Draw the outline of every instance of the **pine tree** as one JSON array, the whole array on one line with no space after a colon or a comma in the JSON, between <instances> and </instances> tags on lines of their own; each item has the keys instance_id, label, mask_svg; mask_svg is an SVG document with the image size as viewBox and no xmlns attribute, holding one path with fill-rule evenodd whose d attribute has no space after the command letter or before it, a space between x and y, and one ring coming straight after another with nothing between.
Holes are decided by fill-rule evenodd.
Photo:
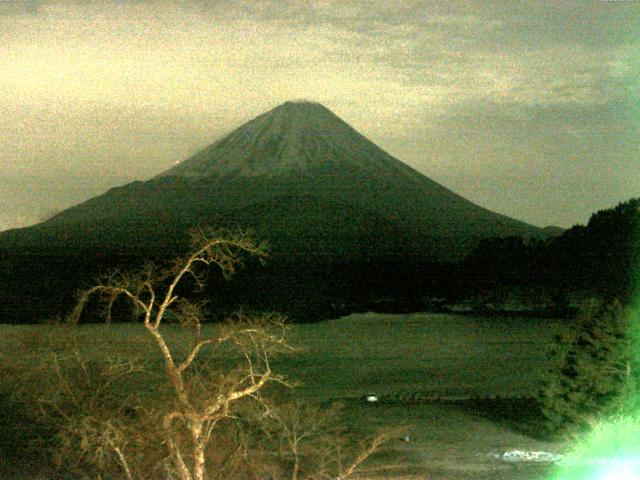
<instances>
[{"instance_id":1,"label":"pine tree","mask_svg":"<svg viewBox=\"0 0 640 480\"><path fill-rule=\"evenodd\" d=\"M623 308L618 301L603 305L591 304L582 310L572 328L566 328L558 334L553 351L555 361L548 373L538 397L548 430L554 432L571 428L584 428L598 417L622 413L634 408L638 402L637 388L638 358L634 351L632 338L637 328L628 309Z\"/></svg>"}]
</instances>

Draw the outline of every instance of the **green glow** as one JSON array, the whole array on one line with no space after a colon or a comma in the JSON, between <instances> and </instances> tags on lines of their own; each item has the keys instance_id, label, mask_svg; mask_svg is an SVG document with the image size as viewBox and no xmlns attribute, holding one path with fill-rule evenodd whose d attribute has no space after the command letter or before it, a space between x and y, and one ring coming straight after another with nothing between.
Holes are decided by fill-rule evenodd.
<instances>
[{"instance_id":1,"label":"green glow","mask_svg":"<svg viewBox=\"0 0 640 480\"><path fill-rule=\"evenodd\" d=\"M598 424L581 440L577 444L561 463L551 480L640 480L640 417L634 416L620 417L607 422L602 422Z\"/></svg>"},{"instance_id":2,"label":"green glow","mask_svg":"<svg viewBox=\"0 0 640 480\"><path fill-rule=\"evenodd\" d=\"M589 478L593 480L640 480L640 473L638 470L637 462L632 460L623 459L612 462L604 467L596 469L593 475Z\"/></svg>"}]
</instances>

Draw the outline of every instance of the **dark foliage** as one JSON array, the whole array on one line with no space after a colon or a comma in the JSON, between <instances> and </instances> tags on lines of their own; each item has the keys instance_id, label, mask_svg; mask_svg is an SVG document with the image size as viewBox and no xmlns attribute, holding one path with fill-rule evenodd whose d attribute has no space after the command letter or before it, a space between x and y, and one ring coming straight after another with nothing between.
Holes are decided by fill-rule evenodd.
<instances>
[{"instance_id":1,"label":"dark foliage","mask_svg":"<svg viewBox=\"0 0 640 480\"><path fill-rule=\"evenodd\" d=\"M544 386L540 391L539 398L547 429L553 432L568 429L585 428L598 417L622 413L636 406L638 392L636 387L640 364L634 358L632 337L635 330L632 322L637 321L630 310L625 309L616 301L609 304L586 307L581 311L575 324L567 327L558 336L554 350L555 362L548 374Z\"/></svg>"},{"instance_id":2,"label":"dark foliage","mask_svg":"<svg viewBox=\"0 0 640 480\"><path fill-rule=\"evenodd\" d=\"M539 294L552 299L547 311L536 312L557 316L576 314L568 299L575 291L604 300L619 298L625 303L633 294L640 268L640 199L634 199L593 215L588 225L573 227L558 237L546 240L524 240L516 236L473 241L478 245L465 260L456 263L444 261L428 249L427 240L419 240L376 217L361 216L341 237L332 237L342 224L347 225L354 212L331 216L332 227L326 230L313 220L326 209L341 212L334 204L310 202L301 213L291 198L284 204L251 207L261 214L250 218L269 217L256 234L259 238L271 238L273 227L282 238L272 245L266 266L258 262L251 263L224 289L219 288L224 280L212 274L206 290L196 300L207 300L223 314L240 304L251 310L282 311L294 321L310 321L336 317L353 312L372 310L384 312L433 311L469 298L484 298L503 290L522 289L534 302ZM62 252L66 246L54 242L48 246L33 243L29 248L5 247L0 257L0 322L29 323L67 313L76 301L75 292L92 284L98 274L117 268L129 270L149 259L161 266L186 249L186 238L174 224L168 244L160 246L138 243L128 251L109 245L89 245L72 254ZM296 214L306 218L296 232L277 230L287 216ZM135 242L138 237L151 236L162 226L158 224L139 228L139 234L128 240ZM66 226L51 226L53 239L62 242ZM101 231L116 229L103 238L121 239L116 226L101 225ZM251 220L241 216L242 224ZM350 247L353 253L344 254Z\"/></svg>"},{"instance_id":3,"label":"dark foliage","mask_svg":"<svg viewBox=\"0 0 640 480\"><path fill-rule=\"evenodd\" d=\"M545 291L553 301L553 308L557 313L576 314L568 305L570 294L577 291L609 303L616 297L627 304L638 287L638 273L640 269L640 199L632 199L613 208L594 213L587 226L575 226L554 239L526 241L516 237L498 238L481 241L479 245L462 263L460 271L468 279L460 296L472 296L501 288L518 287L528 288L532 292Z\"/></svg>"}]
</instances>

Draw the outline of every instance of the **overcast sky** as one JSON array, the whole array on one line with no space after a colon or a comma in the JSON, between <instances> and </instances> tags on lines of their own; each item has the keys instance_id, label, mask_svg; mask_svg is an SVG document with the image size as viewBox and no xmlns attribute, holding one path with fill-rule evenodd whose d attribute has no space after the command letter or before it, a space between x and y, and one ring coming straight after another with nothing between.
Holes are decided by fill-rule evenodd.
<instances>
[{"instance_id":1,"label":"overcast sky","mask_svg":"<svg viewBox=\"0 0 640 480\"><path fill-rule=\"evenodd\" d=\"M533 0L431 1L391 0L369 1L198 0L188 1L38 1L0 0L0 229L25 224L120 183L153 176L216 140L220 135L286 100L303 98L321 102L378 145L422 173L484 207L540 226L585 223L592 212L640 195L640 1L545 1Z\"/></svg>"}]
</instances>

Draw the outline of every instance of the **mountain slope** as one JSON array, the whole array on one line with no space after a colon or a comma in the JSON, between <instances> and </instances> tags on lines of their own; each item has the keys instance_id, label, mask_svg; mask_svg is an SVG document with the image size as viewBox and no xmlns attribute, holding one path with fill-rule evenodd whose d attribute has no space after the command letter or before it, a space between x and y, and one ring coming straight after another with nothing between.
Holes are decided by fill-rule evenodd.
<instances>
[{"instance_id":1,"label":"mountain slope","mask_svg":"<svg viewBox=\"0 0 640 480\"><path fill-rule=\"evenodd\" d=\"M380 213L391 220L403 222L429 235L444 236L456 235L481 237L499 235L543 236L542 231L536 227L492 212L476 205L402 163L371 142L320 104L287 102L245 124L189 159L159 175L159 177L179 177L197 179L217 177L251 179L252 184L259 185L266 182L268 188L279 188L279 193L294 191L340 199Z\"/></svg>"}]
</instances>

